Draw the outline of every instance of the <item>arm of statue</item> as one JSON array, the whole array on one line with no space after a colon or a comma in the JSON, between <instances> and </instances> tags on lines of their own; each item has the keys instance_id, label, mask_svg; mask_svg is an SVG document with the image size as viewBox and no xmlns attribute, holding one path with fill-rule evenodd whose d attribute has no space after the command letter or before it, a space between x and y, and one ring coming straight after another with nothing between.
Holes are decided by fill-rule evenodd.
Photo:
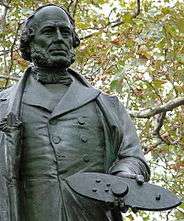
<instances>
[{"instance_id":1,"label":"arm of statue","mask_svg":"<svg viewBox=\"0 0 184 221\"><path fill-rule=\"evenodd\" d=\"M109 170L109 173L119 176L124 177L133 178L137 180L139 182L149 181L150 177L150 170L145 160L143 152L141 148L140 142L136 132L135 126L134 126L130 117L126 110L121 103L118 102L118 114L120 125L121 130L123 135L121 141L119 145L118 157Z\"/></svg>"}]
</instances>

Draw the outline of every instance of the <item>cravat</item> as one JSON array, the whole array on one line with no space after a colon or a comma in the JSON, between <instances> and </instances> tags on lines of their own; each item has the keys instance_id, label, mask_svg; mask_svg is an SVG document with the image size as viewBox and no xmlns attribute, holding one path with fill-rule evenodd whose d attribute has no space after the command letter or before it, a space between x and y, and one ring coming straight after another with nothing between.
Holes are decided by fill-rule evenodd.
<instances>
[{"instance_id":1,"label":"cravat","mask_svg":"<svg viewBox=\"0 0 184 221\"><path fill-rule=\"evenodd\" d=\"M67 71L66 71L63 73L51 73L53 72L49 73L41 72L37 69L36 68L32 68L32 75L34 78L35 79L43 84L53 84L60 83L66 85L70 85L72 81L72 80Z\"/></svg>"}]
</instances>

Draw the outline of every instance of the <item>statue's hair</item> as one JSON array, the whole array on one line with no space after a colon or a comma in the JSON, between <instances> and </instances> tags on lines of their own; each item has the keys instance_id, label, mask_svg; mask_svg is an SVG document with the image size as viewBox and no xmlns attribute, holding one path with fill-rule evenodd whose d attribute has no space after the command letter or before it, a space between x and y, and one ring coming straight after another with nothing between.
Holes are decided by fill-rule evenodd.
<instances>
[{"instance_id":1,"label":"statue's hair","mask_svg":"<svg viewBox=\"0 0 184 221\"><path fill-rule=\"evenodd\" d=\"M75 22L73 18L71 16L67 10L60 6L58 6L54 4L49 4L42 6L36 9L32 15L30 16L25 20L23 29L21 34L20 41L20 50L23 58L28 61L31 61L30 46L31 39L34 37L34 29L31 24L31 22L34 18L35 14L40 10L45 7L51 6L55 6L61 8L67 15L72 26L73 45L74 48L78 47L80 44L80 40L76 32L75 31Z\"/></svg>"}]
</instances>

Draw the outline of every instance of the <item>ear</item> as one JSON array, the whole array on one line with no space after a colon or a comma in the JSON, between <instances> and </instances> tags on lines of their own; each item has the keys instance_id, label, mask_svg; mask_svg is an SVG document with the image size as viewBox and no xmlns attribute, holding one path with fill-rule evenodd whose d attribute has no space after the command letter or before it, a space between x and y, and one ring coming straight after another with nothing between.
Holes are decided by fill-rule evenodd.
<instances>
[{"instance_id":1,"label":"ear","mask_svg":"<svg viewBox=\"0 0 184 221\"><path fill-rule=\"evenodd\" d=\"M35 33L35 30L33 28L29 28L28 30L28 34L30 38L30 39L34 37Z\"/></svg>"},{"instance_id":2,"label":"ear","mask_svg":"<svg viewBox=\"0 0 184 221\"><path fill-rule=\"evenodd\" d=\"M76 48L80 45L80 41L79 37L76 33L75 31L73 34L73 47Z\"/></svg>"}]
</instances>

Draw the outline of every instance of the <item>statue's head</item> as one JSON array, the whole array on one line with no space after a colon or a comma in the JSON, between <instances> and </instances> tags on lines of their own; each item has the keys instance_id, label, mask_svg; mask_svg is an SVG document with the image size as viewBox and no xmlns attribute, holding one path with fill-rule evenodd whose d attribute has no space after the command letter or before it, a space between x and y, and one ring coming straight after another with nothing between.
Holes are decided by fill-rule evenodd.
<instances>
[{"instance_id":1,"label":"statue's head","mask_svg":"<svg viewBox=\"0 0 184 221\"><path fill-rule=\"evenodd\" d=\"M67 11L62 8L55 5L49 4L50 5L43 6L39 8L26 20L25 25L22 32L20 43L20 48L22 55L24 59L34 63L36 65L42 67L68 67L74 62L75 58L74 49L81 43L75 31L74 21L71 17Z\"/></svg>"}]
</instances>

